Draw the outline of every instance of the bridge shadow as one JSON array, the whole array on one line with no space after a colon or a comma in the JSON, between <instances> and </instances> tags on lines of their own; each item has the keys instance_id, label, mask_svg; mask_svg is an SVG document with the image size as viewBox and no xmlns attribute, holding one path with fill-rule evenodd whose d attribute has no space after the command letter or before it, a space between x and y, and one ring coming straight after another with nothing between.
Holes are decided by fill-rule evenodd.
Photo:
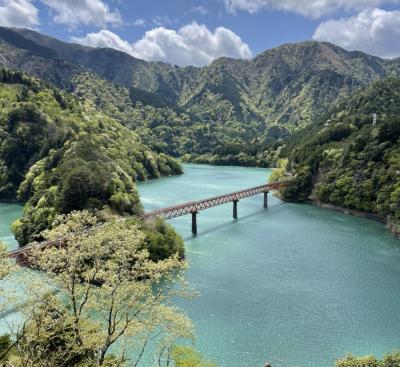
<instances>
[{"instance_id":1,"label":"bridge shadow","mask_svg":"<svg viewBox=\"0 0 400 367\"><path fill-rule=\"evenodd\" d=\"M267 209L261 208L249 214L241 216L239 215L238 219L232 219L226 222L202 230L201 223L198 223L198 232L196 235L190 234L182 236L183 240L185 241L201 237L208 234L215 232L229 226L235 225L237 223L243 222L250 218L257 216L261 214L268 214L268 217L274 215L278 215L283 207L287 203L282 202L276 203L272 205ZM267 218L264 215L263 218Z\"/></svg>"}]
</instances>

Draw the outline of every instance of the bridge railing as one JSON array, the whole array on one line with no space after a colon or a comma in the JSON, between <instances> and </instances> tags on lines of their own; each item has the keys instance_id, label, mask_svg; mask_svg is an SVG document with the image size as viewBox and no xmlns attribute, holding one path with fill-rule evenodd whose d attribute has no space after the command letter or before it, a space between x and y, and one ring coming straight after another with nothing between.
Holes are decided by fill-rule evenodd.
<instances>
[{"instance_id":1,"label":"bridge railing","mask_svg":"<svg viewBox=\"0 0 400 367\"><path fill-rule=\"evenodd\" d=\"M188 214L193 213L230 202L237 201L241 199L278 189L287 184L287 181L279 181L281 182L276 182L238 191L197 201L188 202L156 210L150 211L141 216L142 219L153 220L151 219L162 218L167 220Z\"/></svg>"},{"instance_id":2,"label":"bridge railing","mask_svg":"<svg viewBox=\"0 0 400 367\"><path fill-rule=\"evenodd\" d=\"M256 195L262 193L266 194L270 191L275 190L287 185L290 180L286 180L263 185L247 189L242 190L197 201L188 202L181 204L147 212L139 217L144 220L153 220L158 218L162 218L166 220L189 214L192 214L192 232L197 234L196 213L203 210L230 202L234 202L235 205L241 199ZM43 248L50 246L63 246L63 240L58 240L56 241L51 241L29 244L16 250L9 252L9 257L13 258L22 265L29 265L29 255L33 246ZM236 207L234 210L234 217L237 217Z\"/></svg>"}]
</instances>

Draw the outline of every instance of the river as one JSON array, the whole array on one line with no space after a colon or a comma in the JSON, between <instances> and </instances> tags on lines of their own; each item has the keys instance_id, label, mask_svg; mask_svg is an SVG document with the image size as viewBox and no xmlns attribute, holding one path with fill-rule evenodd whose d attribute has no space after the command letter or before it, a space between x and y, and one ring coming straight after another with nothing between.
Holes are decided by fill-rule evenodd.
<instances>
[{"instance_id":1,"label":"river","mask_svg":"<svg viewBox=\"0 0 400 367\"><path fill-rule=\"evenodd\" d=\"M259 367L268 359L274 367L332 367L335 359L349 352L356 354L375 354L379 356L400 347L400 241L392 236L380 223L312 206L284 203L270 194L269 209L262 209L262 195L242 200L238 203L239 220L232 220L232 203L200 212L198 216L198 236L192 237L189 215L169 221L185 239L187 258L190 264L187 277L192 286L200 292L200 296L192 301L179 304L194 321L198 334L197 346L207 358L213 359L221 367ZM142 201L147 210L224 193L261 184L266 181L269 170L237 167L214 167L203 165L185 165L185 175L166 178L139 184ZM14 218L13 210L22 210L9 204L0 204L0 237L7 239L10 235L3 222L7 216L10 223Z\"/></svg>"}]
</instances>

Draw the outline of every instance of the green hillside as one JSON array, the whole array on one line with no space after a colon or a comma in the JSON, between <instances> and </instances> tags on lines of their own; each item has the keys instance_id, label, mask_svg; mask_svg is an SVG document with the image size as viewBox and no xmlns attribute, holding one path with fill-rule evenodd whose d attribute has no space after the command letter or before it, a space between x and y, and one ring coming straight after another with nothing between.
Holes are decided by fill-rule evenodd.
<instances>
[{"instance_id":1,"label":"green hillside","mask_svg":"<svg viewBox=\"0 0 400 367\"><path fill-rule=\"evenodd\" d=\"M47 86L39 81L12 71L0 70L0 98L2 106L0 113L0 200L17 199L26 203L23 218L15 227L17 238L21 244L27 243L51 224L57 214L86 208L99 209L108 207L119 213L136 214L142 210L135 185L135 181L181 173L181 167L175 160L164 154L156 154L142 142L138 135L123 126L114 119L95 109L90 102L82 103L76 97Z\"/></svg>"},{"instance_id":2,"label":"green hillside","mask_svg":"<svg viewBox=\"0 0 400 367\"><path fill-rule=\"evenodd\" d=\"M289 157L288 170L297 175L295 182L284 193L285 199L305 201L310 198L320 201L380 215L385 217L389 215L394 219L400 219L400 79L393 78L376 82L353 96L348 100L343 99L316 125L297 134L281 152L281 157ZM376 112L376 125L373 116Z\"/></svg>"},{"instance_id":3,"label":"green hillside","mask_svg":"<svg viewBox=\"0 0 400 367\"><path fill-rule=\"evenodd\" d=\"M289 136L318 120L332 104L377 80L391 76L400 76L400 60L384 60L358 52L349 52L329 43L311 42L284 45L264 52L250 60L238 60L221 58L202 68L190 67L181 67L159 62L146 62L114 49L101 49L66 43L30 30L0 28L0 62L5 66L25 71L79 96L92 100L99 109L133 129L154 149L177 156L184 156L185 160L217 164L270 165L274 160L274 151Z\"/></svg>"}]
</instances>

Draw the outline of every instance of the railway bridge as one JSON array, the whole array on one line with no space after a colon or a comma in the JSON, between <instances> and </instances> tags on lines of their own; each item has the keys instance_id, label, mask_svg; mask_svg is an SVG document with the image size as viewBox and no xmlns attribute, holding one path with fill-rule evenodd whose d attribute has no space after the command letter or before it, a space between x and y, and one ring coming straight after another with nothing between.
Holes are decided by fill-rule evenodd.
<instances>
[{"instance_id":1,"label":"railway bridge","mask_svg":"<svg viewBox=\"0 0 400 367\"><path fill-rule=\"evenodd\" d=\"M233 218L238 219L238 204L239 200L260 194L263 194L263 204L264 208L268 208L268 192L279 189L287 185L289 181L285 180L262 185L242 190L197 201L188 202L173 206L163 208L146 212L139 217L142 219L148 221L154 220L160 218L167 220L186 215L191 215L192 219L192 232L195 236L197 233L197 215L200 211L231 202L233 203ZM17 261L20 265L29 265L29 252L33 245L28 245L13 251L9 252L9 256ZM38 245L43 247L52 246L63 246L63 241L51 241L39 243Z\"/></svg>"}]
</instances>

